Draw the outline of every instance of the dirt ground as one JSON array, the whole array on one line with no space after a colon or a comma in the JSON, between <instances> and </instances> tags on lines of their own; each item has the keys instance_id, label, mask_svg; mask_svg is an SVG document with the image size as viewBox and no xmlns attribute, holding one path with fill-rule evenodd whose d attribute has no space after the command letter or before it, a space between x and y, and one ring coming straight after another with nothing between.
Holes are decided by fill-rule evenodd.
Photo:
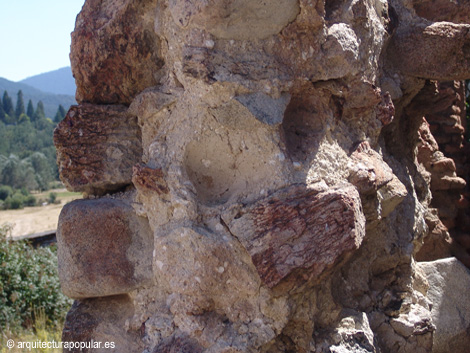
<instances>
[{"instance_id":1,"label":"dirt ground","mask_svg":"<svg viewBox=\"0 0 470 353\"><path fill-rule=\"evenodd\" d=\"M52 204L44 206L29 207L19 210L8 210L0 211L0 225L7 223L13 224L12 237L32 234L57 229L57 223L60 212L65 204L75 199L81 198L81 194L74 194L66 192L66 190L52 190L58 194L58 198L56 198L62 202L59 204Z\"/></svg>"}]
</instances>

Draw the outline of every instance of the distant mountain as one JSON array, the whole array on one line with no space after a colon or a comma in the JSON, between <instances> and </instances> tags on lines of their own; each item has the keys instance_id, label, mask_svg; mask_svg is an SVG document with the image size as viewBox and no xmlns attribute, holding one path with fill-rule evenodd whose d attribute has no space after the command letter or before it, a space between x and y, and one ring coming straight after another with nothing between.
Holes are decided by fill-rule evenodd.
<instances>
[{"instance_id":1,"label":"distant mountain","mask_svg":"<svg viewBox=\"0 0 470 353\"><path fill-rule=\"evenodd\" d=\"M70 67L65 67L60 69L41 74L27 78L19 82L28 85L38 89L44 92L52 93L57 94L62 94L75 96L76 87L72 72Z\"/></svg>"},{"instance_id":2,"label":"distant mountain","mask_svg":"<svg viewBox=\"0 0 470 353\"><path fill-rule=\"evenodd\" d=\"M0 78L0 98L3 97L4 90L8 91L9 96L11 97L15 106L16 106L17 92L22 89L25 105L26 107L30 98L31 99L35 108L39 100L43 102L45 110L46 116L53 119L60 103L67 111L71 104L76 104L75 98L71 95L47 93L23 83L13 82L3 78Z\"/></svg>"}]
</instances>

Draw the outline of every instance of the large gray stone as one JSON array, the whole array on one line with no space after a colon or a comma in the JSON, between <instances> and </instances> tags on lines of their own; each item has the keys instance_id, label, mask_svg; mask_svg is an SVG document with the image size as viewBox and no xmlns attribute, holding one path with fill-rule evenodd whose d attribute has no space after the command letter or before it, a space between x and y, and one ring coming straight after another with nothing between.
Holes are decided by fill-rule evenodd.
<instances>
[{"instance_id":1,"label":"large gray stone","mask_svg":"<svg viewBox=\"0 0 470 353\"><path fill-rule=\"evenodd\" d=\"M422 262L417 264L425 273L430 286L427 296L433 303L431 314L436 330L434 336L433 353L461 353L468 352L470 347L470 271L460 262L454 258L448 258L430 262Z\"/></svg>"}]
</instances>

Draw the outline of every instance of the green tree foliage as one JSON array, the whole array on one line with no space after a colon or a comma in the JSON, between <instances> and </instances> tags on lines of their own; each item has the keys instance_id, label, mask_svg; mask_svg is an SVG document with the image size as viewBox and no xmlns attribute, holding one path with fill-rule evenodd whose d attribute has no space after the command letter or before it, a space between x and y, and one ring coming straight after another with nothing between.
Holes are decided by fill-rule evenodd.
<instances>
[{"instance_id":1,"label":"green tree foliage","mask_svg":"<svg viewBox=\"0 0 470 353\"><path fill-rule=\"evenodd\" d=\"M4 201L13 194L14 191L12 187L6 185L2 185L1 187L0 185L0 200Z\"/></svg>"},{"instance_id":2,"label":"green tree foliage","mask_svg":"<svg viewBox=\"0 0 470 353\"><path fill-rule=\"evenodd\" d=\"M0 113L0 185L7 185L15 189L24 188L28 190L47 190L51 182L58 179L58 172L56 162L56 152L53 143L53 131L56 125L51 119L45 116L43 102L39 101L35 110L30 99L26 111L24 114L24 102L22 105L22 92L18 91L18 98L17 111L22 113L15 118L15 113L11 116L5 113L3 117ZM5 105L10 107L11 100L6 90L0 102L1 112ZM65 114L64 106L59 106L56 115L62 119Z\"/></svg>"},{"instance_id":3,"label":"green tree foliage","mask_svg":"<svg viewBox=\"0 0 470 353\"><path fill-rule=\"evenodd\" d=\"M9 228L1 227L0 233L0 330L14 331L30 325L35 319L36 311L42 308L47 317L48 321L51 326L62 319L72 302L61 293L57 270L57 256L55 247L46 247L35 249L25 241L12 241L7 238Z\"/></svg>"},{"instance_id":4,"label":"green tree foliage","mask_svg":"<svg viewBox=\"0 0 470 353\"><path fill-rule=\"evenodd\" d=\"M6 114L3 108L3 105L0 101L0 121L5 123L6 121Z\"/></svg>"},{"instance_id":5,"label":"green tree foliage","mask_svg":"<svg viewBox=\"0 0 470 353\"><path fill-rule=\"evenodd\" d=\"M46 118L44 110L44 105L42 101L39 101L37 104L35 112L33 116L33 121L38 121Z\"/></svg>"},{"instance_id":6,"label":"green tree foliage","mask_svg":"<svg viewBox=\"0 0 470 353\"><path fill-rule=\"evenodd\" d=\"M32 153L32 155L25 159L25 163L33 168L36 182L40 190L47 190L50 182L54 180L53 170L50 165L49 161L44 154L39 152Z\"/></svg>"},{"instance_id":7,"label":"green tree foliage","mask_svg":"<svg viewBox=\"0 0 470 353\"><path fill-rule=\"evenodd\" d=\"M30 122L30 118L25 114L21 114L18 118L18 124L22 124L28 122Z\"/></svg>"},{"instance_id":8,"label":"green tree foliage","mask_svg":"<svg viewBox=\"0 0 470 353\"><path fill-rule=\"evenodd\" d=\"M9 186L16 189L37 190L47 190L51 182L55 180L55 170L51 166L50 160L42 152L35 152L26 158L20 159L14 155L10 155L7 161L2 161L0 176L0 184Z\"/></svg>"},{"instance_id":9,"label":"green tree foliage","mask_svg":"<svg viewBox=\"0 0 470 353\"><path fill-rule=\"evenodd\" d=\"M12 99L9 96L7 91L4 91L3 97L2 99L3 109L8 116L13 117L15 113L14 111Z\"/></svg>"},{"instance_id":10,"label":"green tree foliage","mask_svg":"<svg viewBox=\"0 0 470 353\"><path fill-rule=\"evenodd\" d=\"M35 110L34 109L33 102L32 104L31 98L28 102L28 104L26 114L30 119L33 118Z\"/></svg>"},{"instance_id":11,"label":"green tree foliage","mask_svg":"<svg viewBox=\"0 0 470 353\"><path fill-rule=\"evenodd\" d=\"M18 121L22 114L25 114L25 108L23 94L21 90L19 90L17 94L17 99L15 113L16 118Z\"/></svg>"},{"instance_id":12,"label":"green tree foliage","mask_svg":"<svg viewBox=\"0 0 470 353\"><path fill-rule=\"evenodd\" d=\"M36 206L37 202L36 198L32 195L25 189L17 190L12 189L12 193L4 200L0 200L1 208L6 210L9 209L21 209L25 207L29 207Z\"/></svg>"},{"instance_id":13,"label":"green tree foliage","mask_svg":"<svg viewBox=\"0 0 470 353\"><path fill-rule=\"evenodd\" d=\"M59 105L57 112L54 119L54 122L59 123L61 121L65 118L66 112L65 108L61 105Z\"/></svg>"},{"instance_id":14,"label":"green tree foliage","mask_svg":"<svg viewBox=\"0 0 470 353\"><path fill-rule=\"evenodd\" d=\"M36 180L34 168L30 164L27 159L21 161L16 155L11 155L8 161L2 169L0 181L1 184L10 186L17 189L24 188L28 190L36 190L40 187Z\"/></svg>"},{"instance_id":15,"label":"green tree foliage","mask_svg":"<svg viewBox=\"0 0 470 353\"><path fill-rule=\"evenodd\" d=\"M47 190L50 183L58 178L55 149L53 145L52 136L54 125L50 119L41 119L37 124L43 129L38 129L29 120L28 116L22 115L23 120L17 125L6 125L0 121L0 184L18 188L24 187L29 190Z\"/></svg>"}]
</instances>

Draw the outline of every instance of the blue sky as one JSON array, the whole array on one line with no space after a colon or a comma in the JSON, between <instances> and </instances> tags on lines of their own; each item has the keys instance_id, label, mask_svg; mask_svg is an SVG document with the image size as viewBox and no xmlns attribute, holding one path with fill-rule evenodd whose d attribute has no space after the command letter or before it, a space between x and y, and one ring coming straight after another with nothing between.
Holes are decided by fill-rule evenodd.
<instances>
[{"instance_id":1,"label":"blue sky","mask_svg":"<svg viewBox=\"0 0 470 353\"><path fill-rule=\"evenodd\" d=\"M65 67L70 65L69 55L71 38L70 33L74 30L75 18L86 0L0 0L0 77L13 81L18 81L31 76Z\"/></svg>"}]
</instances>

